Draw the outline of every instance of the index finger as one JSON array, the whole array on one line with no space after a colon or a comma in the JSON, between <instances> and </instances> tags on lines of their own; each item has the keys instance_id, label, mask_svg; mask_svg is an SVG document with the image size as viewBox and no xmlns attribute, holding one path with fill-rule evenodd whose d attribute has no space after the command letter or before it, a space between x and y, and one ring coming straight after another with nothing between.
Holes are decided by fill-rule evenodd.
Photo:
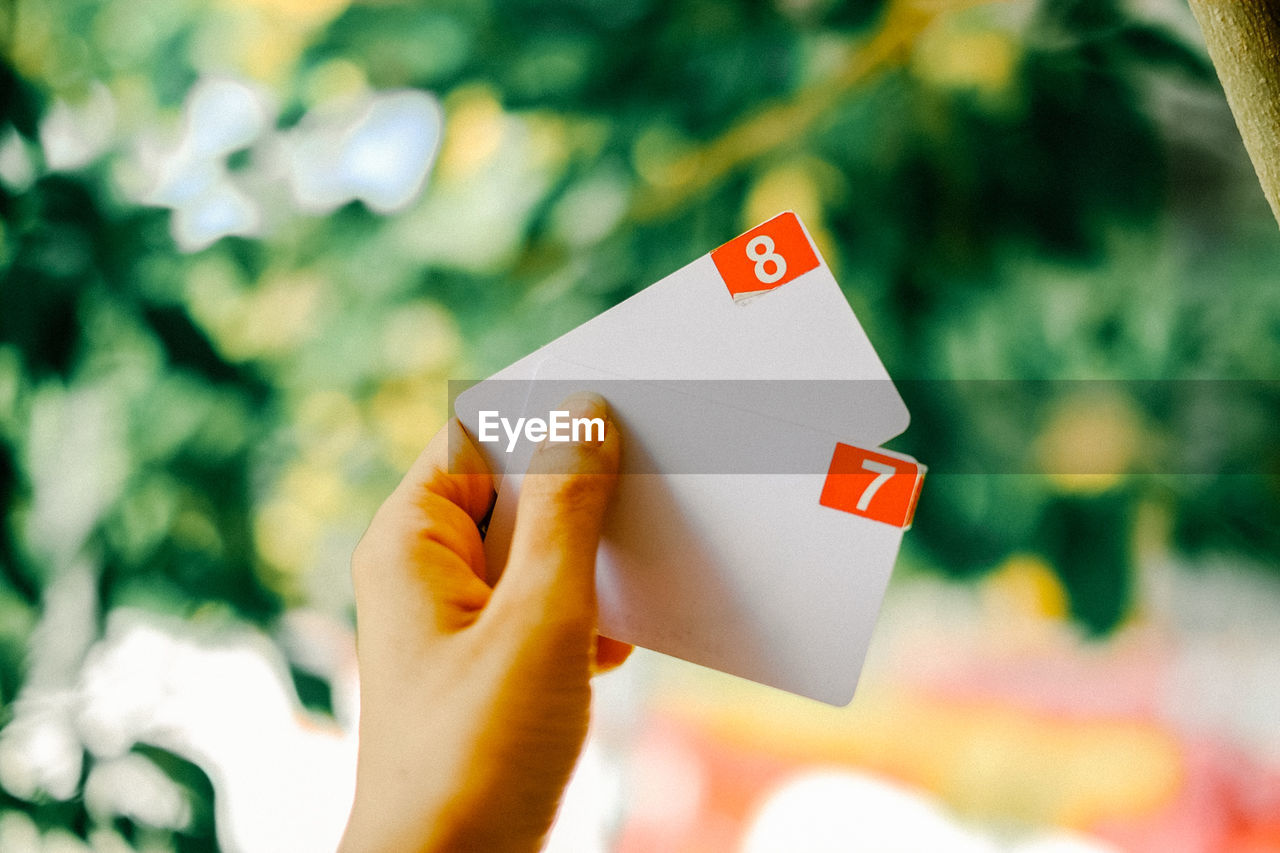
<instances>
[{"instance_id":1,"label":"index finger","mask_svg":"<svg viewBox=\"0 0 1280 853\"><path fill-rule=\"evenodd\" d=\"M477 523L487 514L493 498L492 481L482 456L455 420L440 429L377 511L352 556L352 571L361 631L367 638L371 631L387 637L423 629L417 602L425 602L434 616L435 629L448 632L468 625L489 600L490 588L484 581L484 552ZM426 594L421 598L403 593L416 588Z\"/></svg>"},{"instance_id":2,"label":"index finger","mask_svg":"<svg viewBox=\"0 0 1280 853\"><path fill-rule=\"evenodd\" d=\"M396 489L397 496L421 505L424 492L441 497L464 510L476 524L480 523L490 511L494 497L492 478L487 463L459 421L454 417L436 434L416 459Z\"/></svg>"}]
</instances>

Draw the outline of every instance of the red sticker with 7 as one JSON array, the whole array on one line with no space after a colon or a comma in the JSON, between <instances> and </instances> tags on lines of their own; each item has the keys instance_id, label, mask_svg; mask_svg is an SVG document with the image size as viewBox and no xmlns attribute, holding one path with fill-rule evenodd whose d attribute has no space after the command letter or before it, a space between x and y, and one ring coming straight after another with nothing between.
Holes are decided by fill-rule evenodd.
<instances>
[{"instance_id":1,"label":"red sticker with 7","mask_svg":"<svg viewBox=\"0 0 1280 853\"><path fill-rule=\"evenodd\" d=\"M926 470L924 466L909 457L893 455L837 443L819 501L821 505L906 529L910 527Z\"/></svg>"},{"instance_id":2,"label":"red sticker with 7","mask_svg":"<svg viewBox=\"0 0 1280 853\"><path fill-rule=\"evenodd\" d=\"M711 252L712 259L733 298L737 301L781 286L819 266L818 257L795 214L789 210L752 229Z\"/></svg>"}]
</instances>

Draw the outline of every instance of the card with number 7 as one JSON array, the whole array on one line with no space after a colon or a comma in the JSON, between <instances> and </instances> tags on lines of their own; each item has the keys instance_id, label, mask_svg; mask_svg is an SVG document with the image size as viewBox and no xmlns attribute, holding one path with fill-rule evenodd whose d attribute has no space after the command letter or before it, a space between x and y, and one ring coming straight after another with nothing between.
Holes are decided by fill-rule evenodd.
<instances>
[{"instance_id":1,"label":"card with number 7","mask_svg":"<svg viewBox=\"0 0 1280 853\"><path fill-rule=\"evenodd\" d=\"M924 476L924 466L901 454L852 446L824 432L713 402L700 395L706 383L665 384L608 376L583 366L548 358L539 371L520 417L549 419L559 401L583 385L604 395L623 436L622 465L596 562L599 631L607 636L831 704L845 704L851 699L904 532L909 527ZM538 441L519 440L497 499L485 543L488 576L498 578L509 550L524 471Z\"/></svg>"}]
</instances>

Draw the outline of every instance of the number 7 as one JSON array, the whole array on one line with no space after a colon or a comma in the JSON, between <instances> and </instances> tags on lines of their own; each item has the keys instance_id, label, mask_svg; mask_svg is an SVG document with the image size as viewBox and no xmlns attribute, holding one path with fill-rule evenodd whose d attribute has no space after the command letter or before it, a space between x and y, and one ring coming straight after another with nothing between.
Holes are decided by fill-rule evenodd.
<instances>
[{"instance_id":1,"label":"number 7","mask_svg":"<svg viewBox=\"0 0 1280 853\"><path fill-rule=\"evenodd\" d=\"M875 472L876 476L863 492L856 504L857 511L866 511L873 497L883 485L897 471L894 466L881 462L869 459L862 459L861 466L864 470Z\"/></svg>"}]
</instances>

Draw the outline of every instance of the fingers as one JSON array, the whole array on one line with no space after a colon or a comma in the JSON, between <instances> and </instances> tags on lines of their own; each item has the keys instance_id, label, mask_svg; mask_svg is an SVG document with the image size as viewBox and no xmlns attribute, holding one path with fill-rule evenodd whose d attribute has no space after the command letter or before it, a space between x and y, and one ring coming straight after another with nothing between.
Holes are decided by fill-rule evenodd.
<instances>
[{"instance_id":1,"label":"fingers","mask_svg":"<svg viewBox=\"0 0 1280 853\"><path fill-rule=\"evenodd\" d=\"M493 598L510 603L516 613L582 621L594 627L595 613L594 569L596 552L608 502L615 488L622 441L602 399L592 394L575 394L561 403L559 409L568 411L571 418L601 419L605 425L602 442L589 429L581 441L562 443L543 442L534 454L522 486L508 561Z\"/></svg>"},{"instance_id":2,"label":"fingers","mask_svg":"<svg viewBox=\"0 0 1280 853\"><path fill-rule=\"evenodd\" d=\"M626 661L634 650L633 645L603 636L596 636L596 648L593 671L597 674L605 673L617 668Z\"/></svg>"},{"instance_id":3,"label":"fingers","mask_svg":"<svg viewBox=\"0 0 1280 853\"><path fill-rule=\"evenodd\" d=\"M353 555L352 568L362 633L377 621L387 622L386 628L404 618L414 625L397 625L397 631L411 627L421 630L421 619L408 614L428 615L426 623L442 631L455 630L471 623L487 601L491 590L483 581L485 564L482 544L476 524L487 513L493 497L491 479L482 456L457 421L451 420L430 442L397 487L379 509Z\"/></svg>"},{"instance_id":4,"label":"fingers","mask_svg":"<svg viewBox=\"0 0 1280 853\"><path fill-rule=\"evenodd\" d=\"M414 500L424 492L439 495L462 509L477 523L483 519L492 505L494 496L492 480L487 464L479 450L458 420L452 418L433 438L415 461L396 490L406 499Z\"/></svg>"}]
</instances>

